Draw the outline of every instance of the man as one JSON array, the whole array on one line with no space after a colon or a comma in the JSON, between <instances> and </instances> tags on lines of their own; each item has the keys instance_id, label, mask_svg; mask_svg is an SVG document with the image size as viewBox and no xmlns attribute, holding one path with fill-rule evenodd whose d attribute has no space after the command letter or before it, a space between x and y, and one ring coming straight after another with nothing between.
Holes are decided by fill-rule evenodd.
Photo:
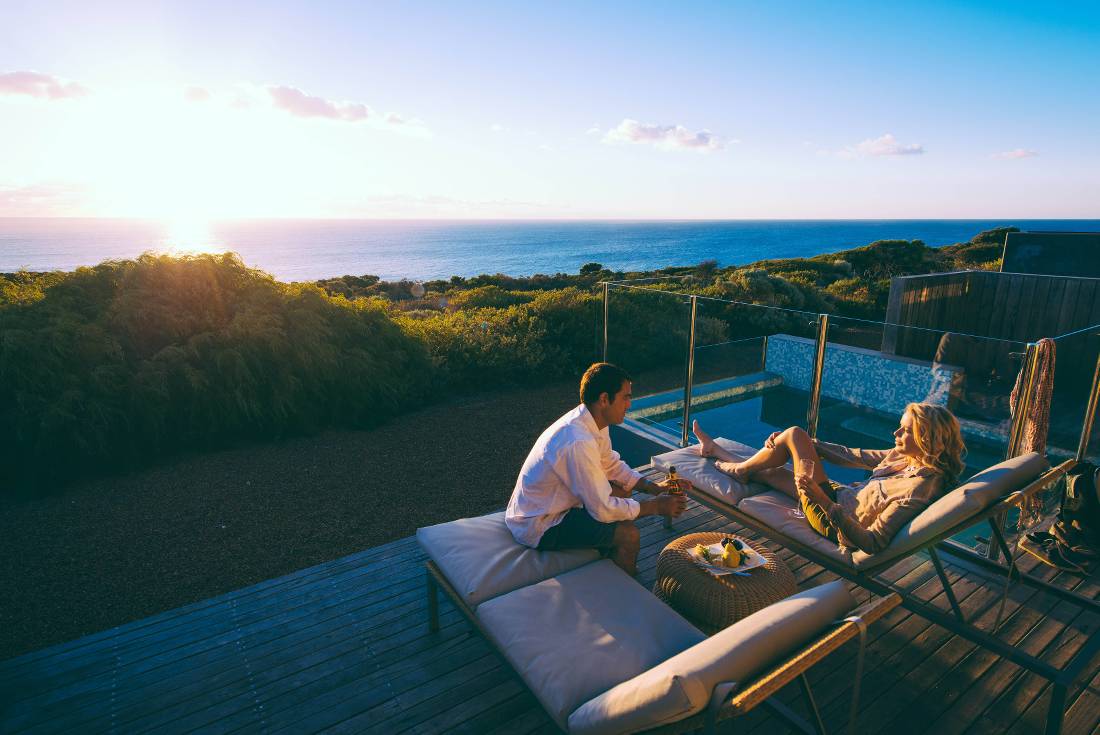
<instances>
[{"instance_id":1,"label":"man","mask_svg":"<svg viewBox=\"0 0 1100 735\"><path fill-rule=\"evenodd\" d=\"M621 424L631 404L632 378L620 368L609 363L595 363L584 373L580 385L581 405L567 413L542 433L523 465L505 514L506 523L518 543L541 550L596 548L606 554L628 574L635 575L640 533L632 520L647 515L677 516L684 511L686 500L682 494L671 494L640 502L629 497L634 489L658 496L667 489L644 479L612 451L608 426Z\"/></svg>"}]
</instances>

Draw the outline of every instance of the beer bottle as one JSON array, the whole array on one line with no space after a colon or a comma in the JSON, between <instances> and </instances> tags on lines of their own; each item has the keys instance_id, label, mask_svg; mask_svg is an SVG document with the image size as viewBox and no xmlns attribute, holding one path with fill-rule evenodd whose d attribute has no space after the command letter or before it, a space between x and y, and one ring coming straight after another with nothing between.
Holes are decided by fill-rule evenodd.
<instances>
[{"instance_id":1,"label":"beer bottle","mask_svg":"<svg viewBox=\"0 0 1100 735\"><path fill-rule=\"evenodd\" d=\"M669 466L667 478L670 486L668 492L672 494L681 494L682 490L678 482L679 478L675 466Z\"/></svg>"}]
</instances>

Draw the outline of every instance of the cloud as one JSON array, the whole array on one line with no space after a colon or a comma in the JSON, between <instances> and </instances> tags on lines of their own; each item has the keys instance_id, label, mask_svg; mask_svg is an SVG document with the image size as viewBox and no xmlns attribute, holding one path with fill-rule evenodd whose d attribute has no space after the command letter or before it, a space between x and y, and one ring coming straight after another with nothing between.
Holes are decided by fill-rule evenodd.
<instances>
[{"instance_id":1,"label":"cloud","mask_svg":"<svg viewBox=\"0 0 1100 735\"><path fill-rule=\"evenodd\" d=\"M848 147L841 151L841 155L851 155L869 157L915 155L922 155L925 151L923 145L917 143L909 144L900 144L892 134L886 133L878 138L865 140L853 147Z\"/></svg>"},{"instance_id":2,"label":"cloud","mask_svg":"<svg viewBox=\"0 0 1100 735\"><path fill-rule=\"evenodd\" d=\"M13 72L0 73L0 94L22 95L53 100L79 97L90 93L87 88L77 83L60 79L51 75L32 71L17 71Z\"/></svg>"},{"instance_id":3,"label":"cloud","mask_svg":"<svg viewBox=\"0 0 1100 735\"><path fill-rule=\"evenodd\" d=\"M308 94L297 88L290 86L268 86L267 90L275 108L298 117L309 118L320 118L350 122L369 121L373 124L403 128L414 134L429 134L419 119L406 117L393 112L380 114L364 103L344 101L339 102Z\"/></svg>"},{"instance_id":4,"label":"cloud","mask_svg":"<svg viewBox=\"0 0 1100 735\"><path fill-rule=\"evenodd\" d=\"M585 135L598 135L601 133L601 129L598 125L594 125L585 131Z\"/></svg>"},{"instance_id":5,"label":"cloud","mask_svg":"<svg viewBox=\"0 0 1100 735\"><path fill-rule=\"evenodd\" d=\"M608 131L602 142L613 144L617 143L646 144L665 150L694 150L702 152L714 151L723 148L723 142L707 130L694 133L679 125L662 125L644 124L632 119L624 119L618 126Z\"/></svg>"},{"instance_id":6,"label":"cloud","mask_svg":"<svg viewBox=\"0 0 1100 735\"><path fill-rule=\"evenodd\" d=\"M1038 156L1038 151L1019 148L992 154L990 157L994 159L1020 159Z\"/></svg>"},{"instance_id":7,"label":"cloud","mask_svg":"<svg viewBox=\"0 0 1100 735\"><path fill-rule=\"evenodd\" d=\"M365 104L349 102L334 102L317 96L309 95L295 87L285 86L270 86L268 90L276 108L281 109L295 116L308 118L317 117L354 122L368 119L373 114L370 108Z\"/></svg>"},{"instance_id":8,"label":"cloud","mask_svg":"<svg viewBox=\"0 0 1100 735\"><path fill-rule=\"evenodd\" d=\"M208 101L211 97L211 93L207 90L201 87L194 86L190 86L185 89L184 94L185 99L190 102L194 102L198 103Z\"/></svg>"}]
</instances>

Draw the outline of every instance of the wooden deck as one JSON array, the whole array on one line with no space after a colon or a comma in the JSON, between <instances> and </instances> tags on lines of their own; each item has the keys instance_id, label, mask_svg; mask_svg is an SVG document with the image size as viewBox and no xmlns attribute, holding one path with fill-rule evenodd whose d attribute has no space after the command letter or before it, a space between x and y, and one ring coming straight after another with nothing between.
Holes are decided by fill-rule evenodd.
<instances>
[{"instance_id":1,"label":"wooden deck","mask_svg":"<svg viewBox=\"0 0 1100 735\"><path fill-rule=\"evenodd\" d=\"M442 595L440 632L428 633L423 555L412 536L238 591L0 663L0 732L304 733L308 732L525 733L557 731L516 675ZM1048 696L1046 682L899 608L871 628L863 682L859 733L1041 733ZM1067 660L1097 630L1100 619L1022 588L1013 587L1002 610L1002 636L1056 664ZM656 555L668 540L687 532L719 529L757 537L694 503L669 531L658 518L642 518L641 583L652 587ZM845 728L855 652L851 645L812 671L809 678L831 732ZM956 566L949 566L963 609L987 622L997 618L1004 587ZM1100 665L1092 663L1090 689L1072 689L1064 733L1100 733ZM914 558L896 565L889 574L947 607L930 562ZM829 580L833 575L761 539L785 560L803 588ZM739 722L738 731L773 734L787 730L761 709ZM1100 596L1097 580L1052 574L1044 567L1035 573L1092 596ZM796 711L805 712L795 686L782 693Z\"/></svg>"}]
</instances>

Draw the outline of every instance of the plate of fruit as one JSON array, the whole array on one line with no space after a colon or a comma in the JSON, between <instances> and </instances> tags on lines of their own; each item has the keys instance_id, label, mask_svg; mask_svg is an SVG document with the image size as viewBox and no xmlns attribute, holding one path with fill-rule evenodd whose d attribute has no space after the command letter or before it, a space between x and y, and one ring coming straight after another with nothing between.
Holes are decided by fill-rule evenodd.
<instances>
[{"instance_id":1,"label":"plate of fruit","mask_svg":"<svg viewBox=\"0 0 1100 735\"><path fill-rule=\"evenodd\" d=\"M734 537L725 537L719 543L708 545L696 544L689 552L695 562L715 575L735 574L744 573L751 569L765 565L766 561L762 556L741 539Z\"/></svg>"}]
</instances>

